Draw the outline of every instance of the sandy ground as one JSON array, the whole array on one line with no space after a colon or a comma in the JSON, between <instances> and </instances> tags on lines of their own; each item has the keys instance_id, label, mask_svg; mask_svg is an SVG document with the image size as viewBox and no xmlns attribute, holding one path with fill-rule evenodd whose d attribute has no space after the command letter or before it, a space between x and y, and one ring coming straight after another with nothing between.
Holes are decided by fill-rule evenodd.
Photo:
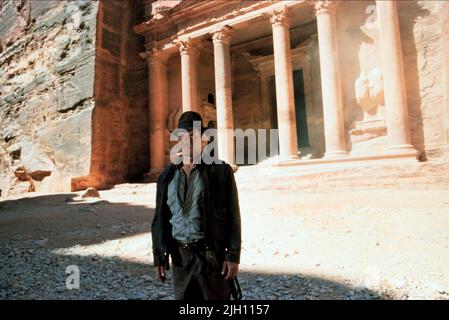
<instances>
[{"instance_id":1,"label":"sandy ground","mask_svg":"<svg viewBox=\"0 0 449 320\"><path fill-rule=\"evenodd\" d=\"M358 192L306 193L299 190L246 190L240 192L243 234L243 247L241 261L242 286L247 299L359 299L382 298L407 299L449 299L449 191L409 191L377 190ZM151 241L150 226L155 203L155 185L124 184L110 190L101 191L101 199L81 199L80 193L58 194L34 194L27 197L0 202L0 250L2 263L0 285L0 299L26 298L87 298L124 299L128 298L157 299L172 298L172 290L169 284L161 286L154 281L152 271ZM92 279L92 288L84 294L64 293L64 265L74 263L87 264L86 270L103 270L110 278L107 286ZM46 279L56 287L41 291L38 279L24 281L35 268L41 271L40 279ZM140 278L143 284L135 284L122 279ZM37 259L31 268L27 259ZM28 271L17 271L18 264ZM95 289L104 285L101 294ZM109 284L120 281L120 286ZM101 268L96 265L102 261Z\"/></svg>"}]
</instances>

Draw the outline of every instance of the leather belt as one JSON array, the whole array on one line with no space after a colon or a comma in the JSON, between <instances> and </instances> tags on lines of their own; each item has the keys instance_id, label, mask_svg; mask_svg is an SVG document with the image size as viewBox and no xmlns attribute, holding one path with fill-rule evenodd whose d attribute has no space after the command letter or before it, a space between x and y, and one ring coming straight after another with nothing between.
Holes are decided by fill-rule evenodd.
<instances>
[{"instance_id":1,"label":"leather belt","mask_svg":"<svg viewBox=\"0 0 449 320\"><path fill-rule=\"evenodd\" d=\"M204 240L199 240L195 242L187 244L179 241L177 241L179 246L184 249L190 250L193 251L203 250L207 249L206 245Z\"/></svg>"}]
</instances>

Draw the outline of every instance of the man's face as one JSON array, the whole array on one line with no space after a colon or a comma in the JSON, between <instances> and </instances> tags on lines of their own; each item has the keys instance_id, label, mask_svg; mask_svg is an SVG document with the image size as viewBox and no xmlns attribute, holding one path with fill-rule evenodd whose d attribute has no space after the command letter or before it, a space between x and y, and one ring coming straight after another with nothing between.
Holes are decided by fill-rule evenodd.
<instances>
[{"instance_id":1,"label":"man's face","mask_svg":"<svg viewBox=\"0 0 449 320\"><path fill-rule=\"evenodd\" d=\"M201 156L202 150L208 142L206 141L202 141L201 131L196 129L191 129L193 130L185 131L180 133L180 137L182 138L183 144L183 150L189 150L189 155L183 155L184 163L192 163L192 158L188 156L193 156L193 159L199 159Z\"/></svg>"}]
</instances>

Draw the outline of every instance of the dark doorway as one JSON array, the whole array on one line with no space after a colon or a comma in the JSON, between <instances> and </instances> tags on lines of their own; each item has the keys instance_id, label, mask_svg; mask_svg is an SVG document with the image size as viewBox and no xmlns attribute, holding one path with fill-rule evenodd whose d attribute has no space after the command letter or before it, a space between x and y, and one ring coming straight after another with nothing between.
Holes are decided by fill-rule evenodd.
<instances>
[{"instance_id":1,"label":"dark doorway","mask_svg":"<svg viewBox=\"0 0 449 320\"><path fill-rule=\"evenodd\" d=\"M309 141L305 96L304 87L303 69L299 69L293 71L294 98L295 104L296 123L297 129L297 134L298 148L310 146ZM273 75L269 77L269 90L270 108L271 124L272 128L278 128L277 112L276 95L275 76Z\"/></svg>"}]
</instances>

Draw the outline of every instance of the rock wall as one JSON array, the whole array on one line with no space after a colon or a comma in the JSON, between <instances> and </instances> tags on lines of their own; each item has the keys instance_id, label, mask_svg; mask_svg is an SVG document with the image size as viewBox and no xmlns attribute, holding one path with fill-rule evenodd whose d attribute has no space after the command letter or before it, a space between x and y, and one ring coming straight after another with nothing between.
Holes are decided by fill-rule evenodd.
<instances>
[{"instance_id":1,"label":"rock wall","mask_svg":"<svg viewBox=\"0 0 449 320\"><path fill-rule=\"evenodd\" d=\"M15 195L30 191L54 192L73 191L90 187L104 188L119 182L141 180L149 168L148 113L148 80L146 62L137 53L144 51L144 39L133 32L132 27L142 21L144 8L140 0L127 1L113 0L104 1L90 0L65 1L53 0L5 0L0 2L0 186L2 197Z\"/></svg>"},{"instance_id":2,"label":"rock wall","mask_svg":"<svg viewBox=\"0 0 449 320\"><path fill-rule=\"evenodd\" d=\"M0 187L3 196L13 195L27 191L70 191L70 178L86 174L90 171L91 143L91 121L94 104L94 77L96 21L98 1L55 1L5 0L0 3Z\"/></svg>"},{"instance_id":3,"label":"rock wall","mask_svg":"<svg viewBox=\"0 0 449 320\"><path fill-rule=\"evenodd\" d=\"M95 74L95 107L92 117L92 149L91 168L89 174L72 180L72 190L78 190L90 187L105 188L117 183L129 181L137 181L143 178L144 173L149 172L148 87L147 65L144 60L139 57L138 53L144 51L144 38L134 33L132 27L143 20L144 7L139 0L127 1L109 0L99 2L96 47Z\"/></svg>"},{"instance_id":4,"label":"rock wall","mask_svg":"<svg viewBox=\"0 0 449 320\"><path fill-rule=\"evenodd\" d=\"M443 33L447 36L443 39L444 43L443 55L446 54L444 59L445 63L444 70L445 75L444 77L445 93L446 91L444 104L445 110L445 125L444 132L445 130L446 157L449 157L449 4L446 4L442 11L442 18L441 24L444 26Z\"/></svg>"},{"instance_id":5,"label":"rock wall","mask_svg":"<svg viewBox=\"0 0 449 320\"><path fill-rule=\"evenodd\" d=\"M446 110L445 99L447 94L445 66L448 62L444 44L448 36L444 31L444 21L447 17L449 4L447 1L413 1L408 4L404 3L399 6L400 25L406 80L408 104L410 117L412 142L420 152L422 160L442 157L447 147L447 141L445 135L445 122L449 115Z\"/></svg>"}]
</instances>

